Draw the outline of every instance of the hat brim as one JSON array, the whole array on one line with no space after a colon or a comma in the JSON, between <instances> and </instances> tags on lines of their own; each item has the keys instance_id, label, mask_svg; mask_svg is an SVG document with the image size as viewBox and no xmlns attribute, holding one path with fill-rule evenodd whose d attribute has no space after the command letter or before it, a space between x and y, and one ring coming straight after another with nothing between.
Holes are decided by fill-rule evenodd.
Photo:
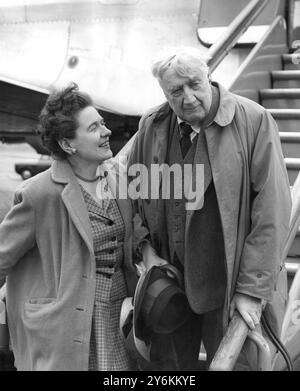
<instances>
[{"instance_id":1,"label":"hat brim","mask_svg":"<svg viewBox=\"0 0 300 391\"><path fill-rule=\"evenodd\" d=\"M135 345L137 350L142 357L150 363L150 357L151 343L147 344L142 339L138 338L136 331L137 331L137 327L138 319L141 309L142 300L144 295L143 294L147 286L147 282L151 275L153 268L150 269L150 270L142 272L141 276L140 276L136 287L134 296L133 313L133 336Z\"/></svg>"},{"instance_id":2,"label":"hat brim","mask_svg":"<svg viewBox=\"0 0 300 391\"><path fill-rule=\"evenodd\" d=\"M144 341L136 336L136 326L139 313L140 314L142 298L141 294L147 285L145 282L147 281L151 274L151 270L142 272L137 283L135 291L134 298L130 297L125 298L122 303L120 315L120 331L123 338L126 346L129 351L134 351L135 349L137 353L147 361L150 362L150 354L151 344L147 345ZM124 327L127 320L131 311L133 311L132 330L126 336L124 332Z\"/></svg>"}]
</instances>

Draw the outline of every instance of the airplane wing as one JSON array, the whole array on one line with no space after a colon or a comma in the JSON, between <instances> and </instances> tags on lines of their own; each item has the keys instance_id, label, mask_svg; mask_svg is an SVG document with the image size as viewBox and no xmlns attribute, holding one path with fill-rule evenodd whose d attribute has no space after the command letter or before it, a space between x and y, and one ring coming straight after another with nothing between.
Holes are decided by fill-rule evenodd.
<instances>
[{"instance_id":1,"label":"airplane wing","mask_svg":"<svg viewBox=\"0 0 300 391\"><path fill-rule=\"evenodd\" d=\"M0 0L0 80L9 79L15 84L25 83L37 91L48 90L52 87L63 87L71 81L76 82L81 89L89 93L97 106L103 110L123 115L140 116L143 112L165 100L157 81L152 77L150 69L152 60L162 49L180 45L199 46L197 35L197 24L200 0L190 0L186 3L179 0L164 0L163 5L160 0L89 0L85 1L73 0L52 0L8 1Z\"/></svg>"},{"instance_id":2,"label":"airplane wing","mask_svg":"<svg viewBox=\"0 0 300 391\"><path fill-rule=\"evenodd\" d=\"M38 116L48 96L47 92L40 89L32 89L27 85L20 83L19 85L13 84L7 79L3 78L0 81L0 140L8 142L24 142L25 140L31 144L39 153L48 153L42 146L40 141L36 136L36 128Z\"/></svg>"},{"instance_id":3,"label":"airplane wing","mask_svg":"<svg viewBox=\"0 0 300 391\"><path fill-rule=\"evenodd\" d=\"M163 5L160 0L71 0L0 0L0 138L8 140L10 135L26 135L26 139L31 138L31 144L38 139L34 137L37 117L51 88L62 88L72 81L77 83L80 89L90 94L97 108L105 112L103 116L113 131L113 137L117 137L116 151L124 144L137 129L137 125L140 115L151 107L162 103L165 99L157 81L152 77L150 69L151 62L155 55L164 48L181 45L199 46L196 29L199 6L199 0L184 2L180 0L164 0ZM40 144L33 146L40 152L45 153Z\"/></svg>"}]
</instances>

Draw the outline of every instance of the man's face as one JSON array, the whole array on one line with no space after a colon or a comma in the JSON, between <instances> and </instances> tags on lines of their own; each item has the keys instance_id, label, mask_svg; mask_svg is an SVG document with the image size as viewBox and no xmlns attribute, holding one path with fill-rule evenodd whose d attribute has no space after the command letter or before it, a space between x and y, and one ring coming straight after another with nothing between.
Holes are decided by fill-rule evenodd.
<instances>
[{"instance_id":1,"label":"man's face","mask_svg":"<svg viewBox=\"0 0 300 391\"><path fill-rule=\"evenodd\" d=\"M179 75L173 69L169 69L164 73L163 78L160 82L160 85L171 107L177 116L191 125L198 125L203 122L208 115L212 100L212 93L210 83L207 74L201 70L196 70L188 77L183 77Z\"/></svg>"}]
</instances>

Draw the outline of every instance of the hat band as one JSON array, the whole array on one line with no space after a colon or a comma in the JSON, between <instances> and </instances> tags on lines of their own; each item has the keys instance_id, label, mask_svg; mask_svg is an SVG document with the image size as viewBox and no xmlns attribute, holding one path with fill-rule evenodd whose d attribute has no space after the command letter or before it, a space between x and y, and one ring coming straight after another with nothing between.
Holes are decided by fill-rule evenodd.
<instances>
[{"instance_id":1,"label":"hat band","mask_svg":"<svg viewBox=\"0 0 300 391\"><path fill-rule=\"evenodd\" d=\"M170 281L167 279L159 279L152 283L148 288L143 301L142 313L146 322L147 328L154 332L164 334L168 334L174 331L184 324L188 318L191 312L185 294L178 286L170 285ZM173 312L176 311L176 322L172 321L168 322L168 319L162 319L168 316L167 307L171 305L171 301L176 299L178 302L180 299L185 301L184 305L186 308L185 314L182 314L182 306L179 312L175 307Z\"/></svg>"}]
</instances>

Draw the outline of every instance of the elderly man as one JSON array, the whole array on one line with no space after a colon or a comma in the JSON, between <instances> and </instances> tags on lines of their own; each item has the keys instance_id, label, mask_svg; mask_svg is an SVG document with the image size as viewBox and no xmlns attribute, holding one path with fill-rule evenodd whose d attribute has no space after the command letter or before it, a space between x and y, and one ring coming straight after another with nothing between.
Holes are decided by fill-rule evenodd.
<instances>
[{"instance_id":1,"label":"elderly man","mask_svg":"<svg viewBox=\"0 0 300 391\"><path fill-rule=\"evenodd\" d=\"M176 358L170 354L166 342L157 358L160 368L171 369L196 369L201 340L206 350L208 364L212 360L234 310L238 311L252 330L259 324L262 307L266 312L273 327L279 332L287 292L286 285L286 272L281 258L281 254L288 230L291 204L289 184L276 124L270 114L261 106L254 102L226 91L220 84L211 81L205 58L197 49L183 48L171 53L154 63L152 71L164 93L168 102L151 110L142 117L137 137L129 161L129 168L134 163L144 164L150 171L153 164L179 164L183 169L185 165L204 165L204 202L201 208L186 210L186 199L175 197L174 181L170 180L171 189L169 199L140 197L135 202L136 245L146 269L167 262L175 265L184 273L185 291L194 316L173 338L172 348ZM150 185L162 189L159 181ZM273 303L277 303L276 311Z\"/></svg>"}]
</instances>

